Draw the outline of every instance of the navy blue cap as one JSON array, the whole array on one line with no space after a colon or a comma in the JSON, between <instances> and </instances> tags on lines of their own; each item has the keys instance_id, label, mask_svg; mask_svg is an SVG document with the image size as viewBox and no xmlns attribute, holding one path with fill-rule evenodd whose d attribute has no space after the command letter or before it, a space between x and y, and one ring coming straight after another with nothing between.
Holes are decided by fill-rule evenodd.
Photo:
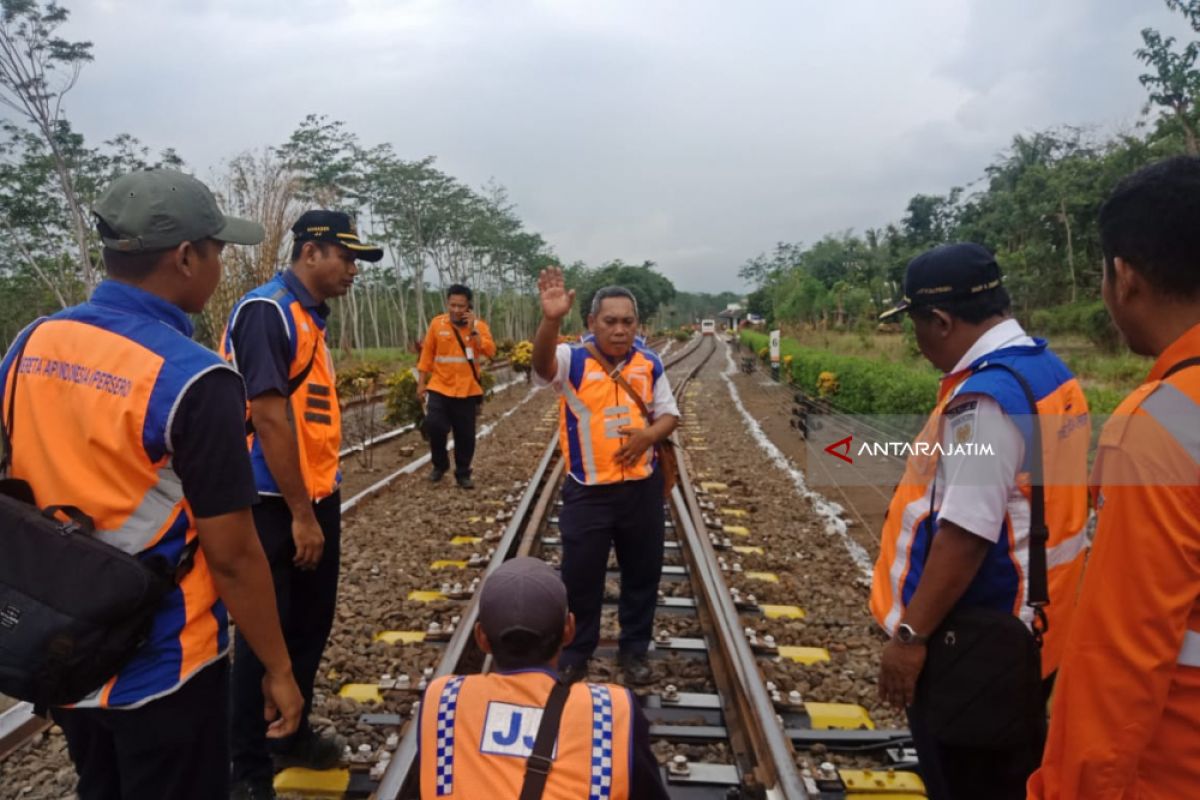
<instances>
[{"instance_id":1,"label":"navy blue cap","mask_svg":"<svg viewBox=\"0 0 1200 800\"><path fill-rule=\"evenodd\" d=\"M888 320L914 307L929 307L964 299L1001 287L1000 269L993 255L983 246L972 243L954 243L936 247L914 258L906 267L903 298L895 307L880 315L879 320Z\"/></svg>"},{"instance_id":2,"label":"navy blue cap","mask_svg":"<svg viewBox=\"0 0 1200 800\"><path fill-rule=\"evenodd\" d=\"M348 214L339 211L323 210L312 210L304 213L292 227L294 241L325 241L339 244L352 251L356 259L374 262L381 260L384 254L380 247L362 242L359 238L353 221Z\"/></svg>"}]
</instances>

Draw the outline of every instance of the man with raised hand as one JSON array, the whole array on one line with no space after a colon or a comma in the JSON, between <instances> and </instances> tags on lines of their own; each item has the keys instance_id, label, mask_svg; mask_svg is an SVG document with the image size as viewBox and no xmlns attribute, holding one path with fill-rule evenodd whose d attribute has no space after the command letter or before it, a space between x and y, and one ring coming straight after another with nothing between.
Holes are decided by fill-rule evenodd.
<instances>
[{"instance_id":1,"label":"man with raised hand","mask_svg":"<svg viewBox=\"0 0 1200 800\"><path fill-rule=\"evenodd\" d=\"M671 436L680 416L659 356L636 342L638 315L636 298L628 289L613 286L599 289L591 300L587 321L593 339L573 345L557 345L561 322L574 303L575 291L566 289L562 271L553 267L540 273L539 288L543 317L535 336L532 364L536 385L551 385L560 397L560 446L569 471L562 490L563 507L559 523L563 545L563 577L578 630L559 661L564 676L575 681L586 676L589 661L599 641L600 621L609 551L614 548L621 573L619 663L627 683L641 685L654 681L647 655L651 640L663 554L665 519L662 476L654 446Z\"/></svg>"}]
</instances>

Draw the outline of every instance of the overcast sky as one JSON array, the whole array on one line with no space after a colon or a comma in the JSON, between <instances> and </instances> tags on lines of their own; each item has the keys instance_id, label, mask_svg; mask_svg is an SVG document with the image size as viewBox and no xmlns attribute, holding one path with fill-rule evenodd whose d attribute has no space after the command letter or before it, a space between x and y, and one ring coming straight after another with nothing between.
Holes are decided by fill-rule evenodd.
<instances>
[{"instance_id":1,"label":"overcast sky","mask_svg":"<svg viewBox=\"0 0 1200 800\"><path fill-rule=\"evenodd\" d=\"M1145 100L1134 50L1146 25L1187 38L1191 31L1158 0L749 0L559 2L391 0L61 0L73 13L66 36L94 41L94 58L66 103L70 119L93 143L127 130L154 148L174 146L201 177L241 150L281 143L308 112L344 120L366 145L389 141L403 158L435 155L442 169L476 188L492 178L507 187L527 227L541 233L564 261L654 260L681 290L739 290L738 265L780 240L811 242L828 232L877 226L900 219L909 196L973 182L1015 134L1068 124L1131 129Z\"/></svg>"}]
</instances>

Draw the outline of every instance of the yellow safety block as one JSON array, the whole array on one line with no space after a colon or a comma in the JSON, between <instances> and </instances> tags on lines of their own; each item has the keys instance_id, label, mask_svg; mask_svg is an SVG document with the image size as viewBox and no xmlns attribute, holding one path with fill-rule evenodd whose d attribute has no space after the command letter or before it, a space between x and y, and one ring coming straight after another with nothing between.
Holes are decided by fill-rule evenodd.
<instances>
[{"instance_id":1,"label":"yellow safety block","mask_svg":"<svg viewBox=\"0 0 1200 800\"><path fill-rule=\"evenodd\" d=\"M472 516L467 518L467 523L472 524L477 523L482 521L482 516Z\"/></svg>"},{"instance_id":2,"label":"yellow safety block","mask_svg":"<svg viewBox=\"0 0 1200 800\"><path fill-rule=\"evenodd\" d=\"M426 634L422 631L383 631L375 635L374 640L389 644L407 644L420 643L425 641Z\"/></svg>"},{"instance_id":3,"label":"yellow safety block","mask_svg":"<svg viewBox=\"0 0 1200 800\"><path fill-rule=\"evenodd\" d=\"M748 579L774 583L779 583L779 578L775 573L769 572L749 571L744 573Z\"/></svg>"},{"instance_id":4,"label":"yellow safety block","mask_svg":"<svg viewBox=\"0 0 1200 800\"><path fill-rule=\"evenodd\" d=\"M456 569L464 569L468 566L468 562L464 560L436 560L431 565L431 569L435 570L455 568Z\"/></svg>"},{"instance_id":5,"label":"yellow safety block","mask_svg":"<svg viewBox=\"0 0 1200 800\"><path fill-rule=\"evenodd\" d=\"M794 662L809 665L819 662L831 660L828 650L822 648L784 645L778 647L779 655Z\"/></svg>"},{"instance_id":6,"label":"yellow safety block","mask_svg":"<svg viewBox=\"0 0 1200 800\"><path fill-rule=\"evenodd\" d=\"M772 619L801 619L805 618L806 614L800 607L792 605L782 605L760 604L759 607L767 618Z\"/></svg>"},{"instance_id":7,"label":"yellow safety block","mask_svg":"<svg viewBox=\"0 0 1200 800\"><path fill-rule=\"evenodd\" d=\"M750 530L743 526L723 525L722 529L725 534L747 537L750 536Z\"/></svg>"},{"instance_id":8,"label":"yellow safety block","mask_svg":"<svg viewBox=\"0 0 1200 800\"><path fill-rule=\"evenodd\" d=\"M736 508L721 508L719 512L723 515L738 518L744 518L749 516L749 512L745 510Z\"/></svg>"},{"instance_id":9,"label":"yellow safety block","mask_svg":"<svg viewBox=\"0 0 1200 800\"><path fill-rule=\"evenodd\" d=\"M445 595L437 591L430 591L414 590L408 594L407 599L419 602L434 602L448 599Z\"/></svg>"},{"instance_id":10,"label":"yellow safety block","mask_svg":"<svg viewBox=\"0 0 1200 800\"><path fill-rule=\"evenodd\" d=\"M733 550L740 554L754 554L761 555L765 553L763 548L756 546L734 546Z\"/></svg>"},{"instance_id":11,"label":"yellow safety block","mask_svg":"<svg viewBox=\"0 0 1200 800\"><path fill-rule=\"evenodd\" d=\"M823 703L805 702L805 709L809 716L813 729L843 729L847 730L864 729L875 729L875 725L864 708L856 704Z\"/></svg>"},{"instance_id":12,"label":"yellow safety block","mask_svg":"<svg viewBox=\"0 0 1200 800\"><path fill-rule=\"evenodd\" d=\"M450 541L450 545L472 545L477 544L483 541L482 537L470 536L455 536Z\"/></svg>"},{"instance_id":13,"label":"yellow safety block","mask_svg":"<svg viewBox=\"0 0 1200 800\"><path fill-rule=\"evenodd\" d=\"M694 442L701 443L706 443L706 437L691 435L689 435L689 440Z\"/></svg>"},{"instance_id":14,"label":"yellow safety block","mask_svg":"<svg viewBox=\"0 0 1200 800\"><path fill-rule=\"evenodd\" d=\"M277 774L274 779L274 790L280 794L295 794L319 797L341 797L348 791L350 780L350 772L346 769L335 769L319 771L303 768L288 768Z\"/></svg>"},{"instance_id":15,"label":"yellow safety block","mask_svg":"<svg viewBox=\"0 0 1200 800\"><path fill-rule=\"evenodd\" d=\"M728 488L727 484L719 482L707 481L703 481L701 484L701 488L707 492L719 492L727 490Z\"/></svg>"},{"instance_id":16,"label":"yellow safety block","mask_svg":"<svg viewBox=\"0 0 1200 800\"><path fill-rule=\"evenodd\" d=\"M686 449L692 452L708 452L708 447L703 445L693 445L689 444Z\"/></svg>"},{"instance_id":17,"label":"yellow safety block","mask_svg":"<svg viewBox=\"0 0 1200 800\"><path fill-rule=\"evenodd\" d=\"M885 794L889 800L895 800L897 796L913 798L926 798L926 788L919 776L911 772L888 770L858 770L840 769L839 774L846 786L849 797L877 797Z\"/></svg>"},{"instance_id":18,"label":"yellow safety block","mask_svg":"<svg viewBox=\"0 0 1200 800\"><path fill-rule=\"evenodd\" d=\"M339 696L360 703L371 703L375 704L382 703L383 699L380 693L378 685L374 684L345 684L339 692Z\"/></svg>"}]
</instances>

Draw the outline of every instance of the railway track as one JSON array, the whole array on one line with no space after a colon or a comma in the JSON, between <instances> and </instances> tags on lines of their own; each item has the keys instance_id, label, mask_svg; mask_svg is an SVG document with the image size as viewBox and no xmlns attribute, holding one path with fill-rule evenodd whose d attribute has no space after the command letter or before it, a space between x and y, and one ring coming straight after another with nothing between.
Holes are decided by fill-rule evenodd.
<instances>
[{"instance_id":1,"label":"railway track","mask_svg":"<svg viewBox=\"0 0 1200 800\"><path fill-rule=\"evenodd\" d=\"M763 681L764 665L782 657L768 636L746 636L768 620L791 613L787 607L763 607L731 590L725 581L733 548L721 519L737 509L721 508L721 484L693 481L684 458L680 484L670 501L671 520L658 617L661 626L652 655L659 680L640 698L652 725L651 734L673 797L810 797L831 800L879 781L894 792L906 784L885 770L871 775L841 773L822 763L827 750L881 749L902 744L904 731L819 730L822 721L803 704ZM348 769L332 775L291 775L279 786L280 792L387 798L415 797L416 754L415 705L426 680L437 674L481 671L489 666L469 637L477 611L472 587L444 585L442 599L424 619L408 624L417 630L395 632L398 647L420 649L427 666L406 676L347 674L337 678L364 681L353 685L384 701L382 707L363 706L355 713L359 729L371 729L371 745L360 744L348 754ZM492 547L470 559L479 579L506 558L531 553L555 563L559 554L555 511L562 470L553 436L540 447L535 473L502 515L505 523ZM679 398L686 402L688 383L718 349L712 337L697 337L668 363ZM597 655L602 665L613 652L615 641L606 636ZM420 467L419 458L396 474L408 474ZM608 608L605 629L611 631L614 613ZM606 680L603 664L591 679Z\"/></svg>"}]
</instances>

